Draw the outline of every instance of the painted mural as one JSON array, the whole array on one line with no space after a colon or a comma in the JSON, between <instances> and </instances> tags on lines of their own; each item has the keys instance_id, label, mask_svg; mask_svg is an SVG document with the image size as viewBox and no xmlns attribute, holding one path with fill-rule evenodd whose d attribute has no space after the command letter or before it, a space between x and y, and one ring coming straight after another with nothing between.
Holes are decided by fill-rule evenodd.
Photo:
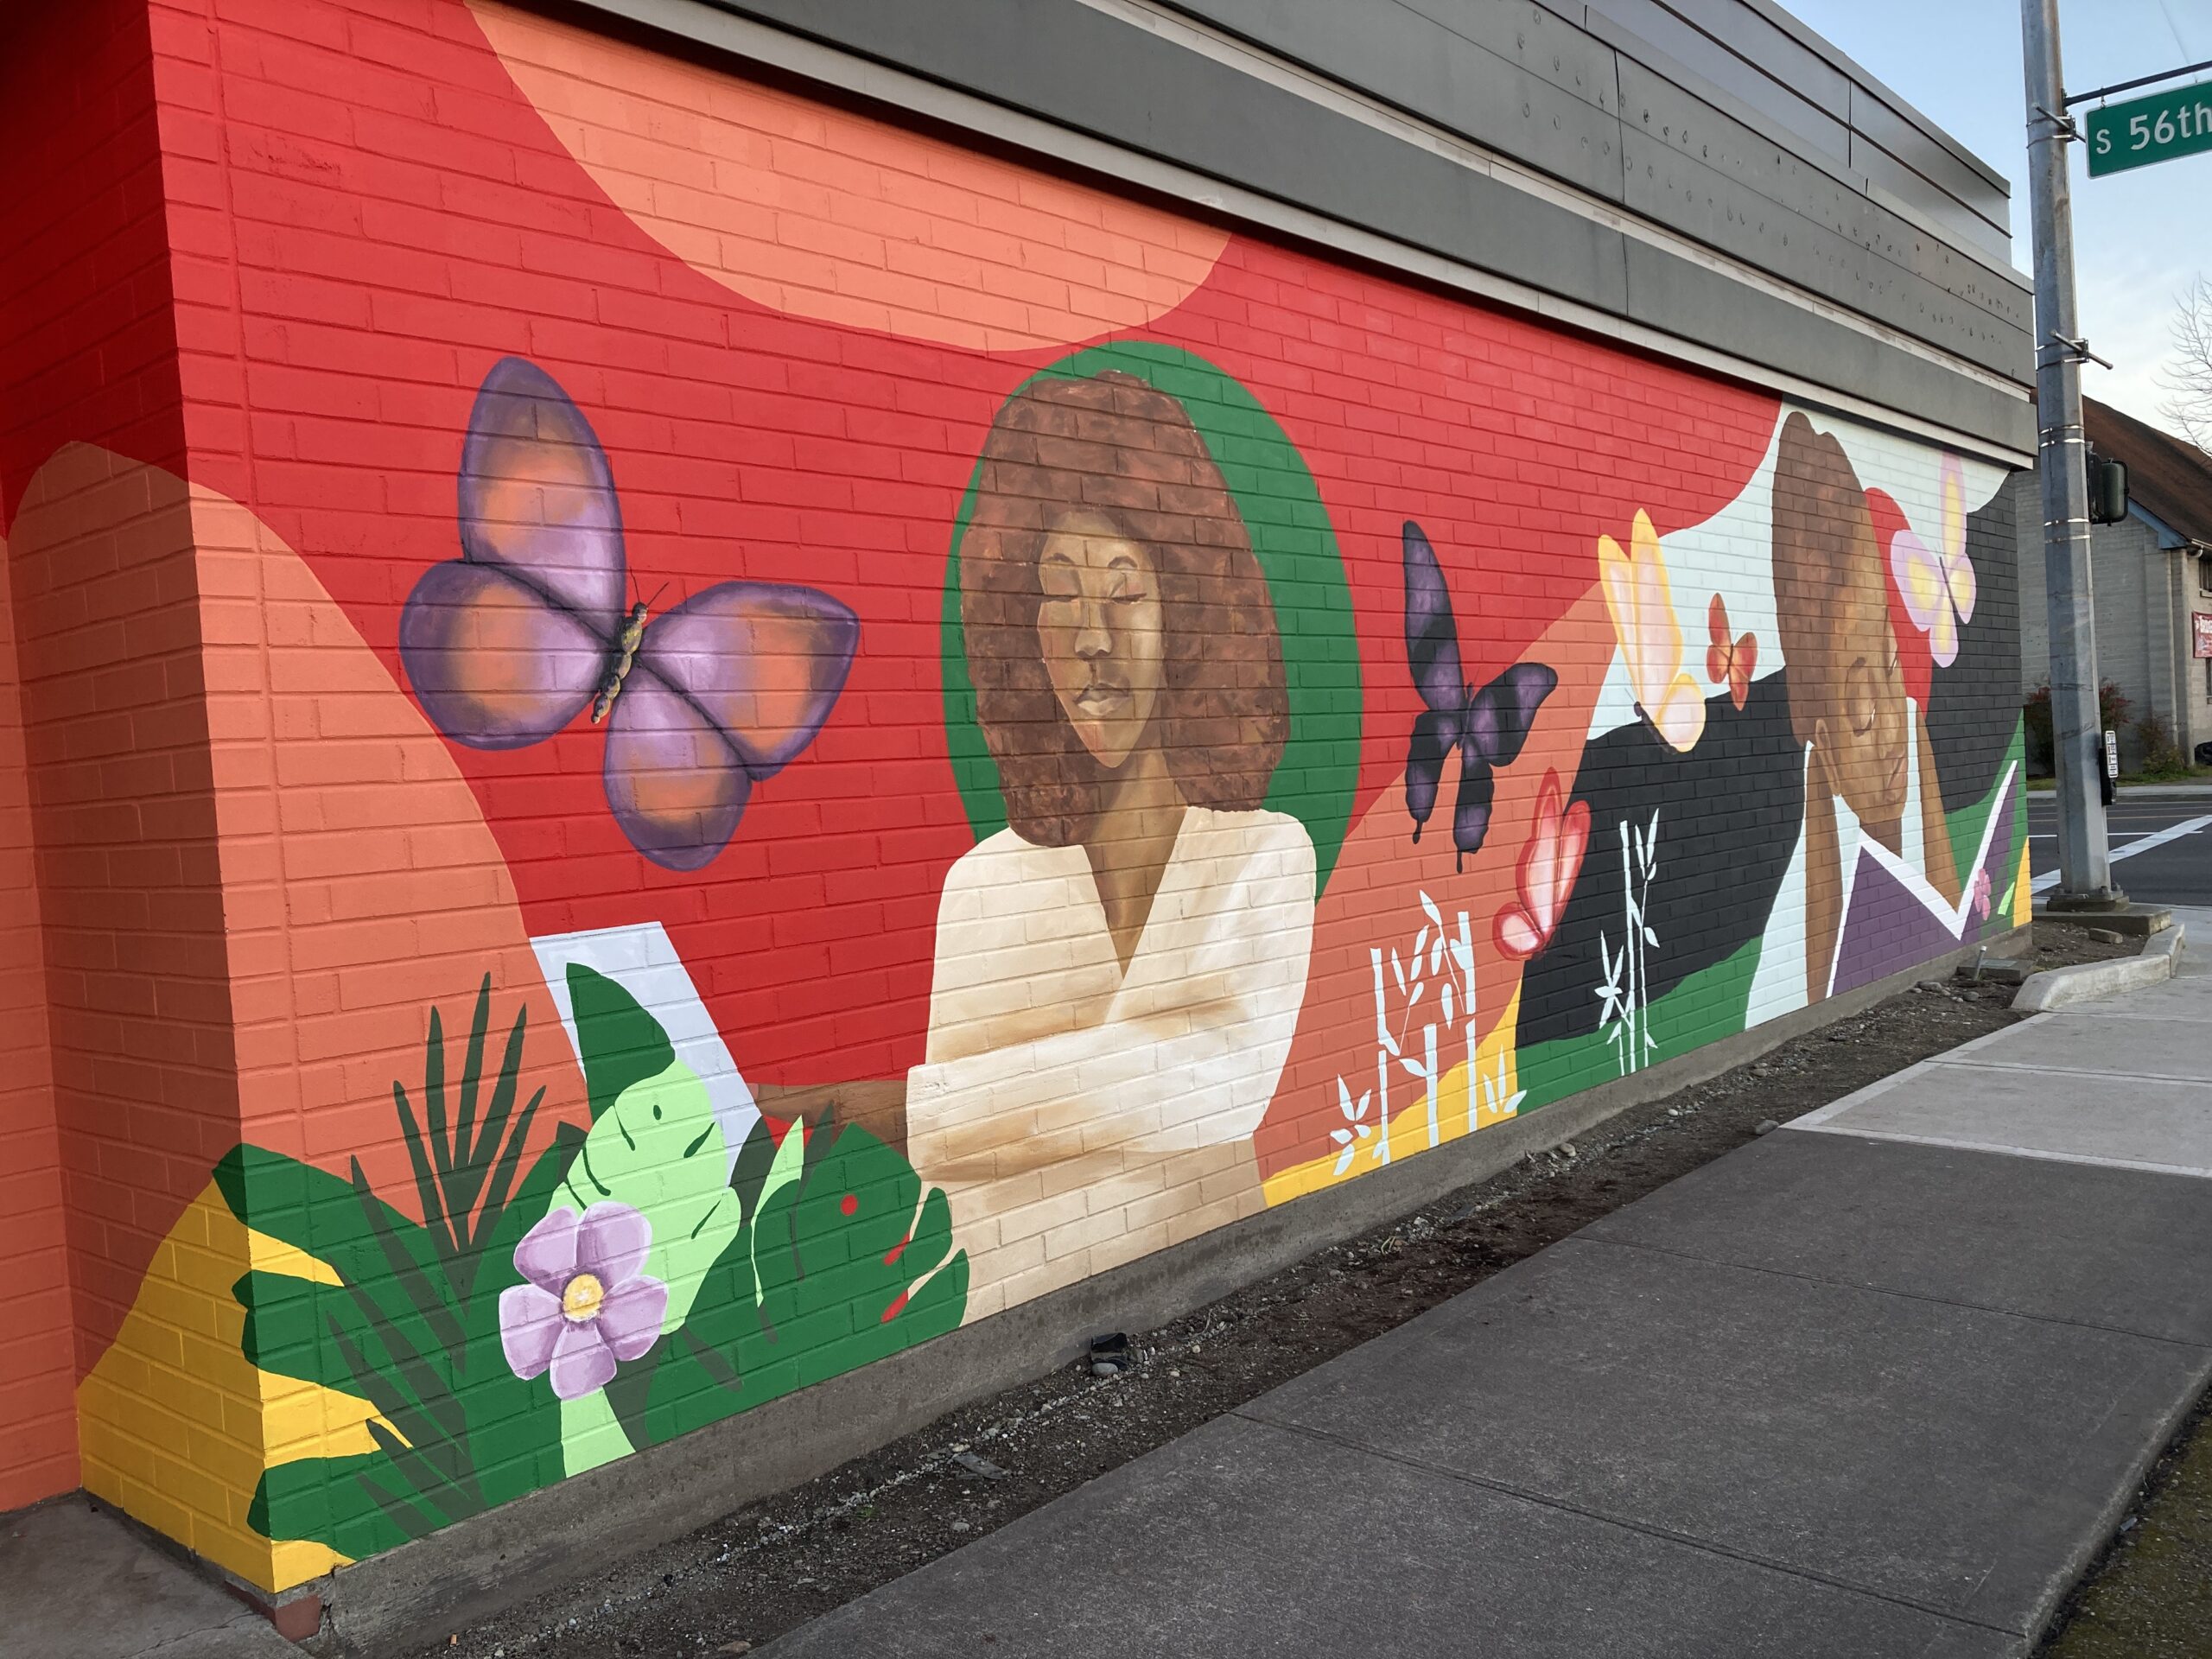
<instances>
[{"instance_id":1,"label":"painted mural","mask_svg":"<svg viewBox=\"0 0 2212 1659\"><path fill-rule=\"evenodd\" d=\"M124 1250L138 1300L98 1334L80 1395L88 1484L270 1589L292 1584L1333 1184L1361 1176L2011 927L2027 916L2012 541L1994 466L988 158L861 114L482 1L442 3L446 46L394 84L467 88L486 141L413 155L380 185L334 162L283 236L240 223L257 343L288 359L247 448L189 457L190 480L80 447L9 486L10 559L58 582L109 484L168 502L205 591L249 569L230 689L265 711L216 817L231 871L264 868L284 933L261 1047L244 1044L231 1149L182 1163L146 1201L174 1224ZM251 1402L256 1429L197 1463L214 1496L180 1499L144 1414L191 1408L161 1332L188 1319L219 1337L201 1381ZM370 257L378 191L427 180L407 258ZM231 95L236 120L283 127L307 58ZM242 0L225 29L278 29L279 0Z\"/></svg>"}]
</instances>

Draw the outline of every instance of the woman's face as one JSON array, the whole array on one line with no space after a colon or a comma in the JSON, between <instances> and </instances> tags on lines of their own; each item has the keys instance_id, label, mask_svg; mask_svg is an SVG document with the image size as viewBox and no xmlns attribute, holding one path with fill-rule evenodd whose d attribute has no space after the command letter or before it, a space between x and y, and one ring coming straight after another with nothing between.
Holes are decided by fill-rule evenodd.
<instances>
[{"instance_id":1,"label":"woman's face","mask_svg":"<svg viewBox=\"0 0 2212 1659\"><path fill-rule=\"evenodd\" d=\"M1908 787L1907 700L1879 555L1870 534L1850 562L1851 578L1836 594L1831 664L1834 703L1824 715L1826 752L1837 791L1862 822L1881 825L1894 819L1904 804Z\"/></svg>"},{"instance_id":2,"label":"woman's face","mask_svg":"<svg viewBox=\"0 0 2212 1659\"><path fill-rule=\"evenodd\" d=\"M1079 512L1063 517L1048 534L1039 556L1041 598L1037 626L1042 658L1059 705L1084 747L1105 772L1116 772L1147 740L1164 682L1163 613L1157 576L1149 551L1098 512Z\"/></svg>"}]
</instances>

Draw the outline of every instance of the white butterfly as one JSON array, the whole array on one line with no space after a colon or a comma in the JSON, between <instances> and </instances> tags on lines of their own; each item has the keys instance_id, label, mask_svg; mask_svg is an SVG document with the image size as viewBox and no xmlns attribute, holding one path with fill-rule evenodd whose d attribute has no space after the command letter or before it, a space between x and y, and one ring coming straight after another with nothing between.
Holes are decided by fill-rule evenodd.
<instances>
[{"instance_id":1,"label":"white butterfly","mask_svg":"<svg viewBox=\"0 0 2212 1659\"><path fill-rule=\"evenodd\" d=\"M1932 658L1938 665L1949 666L1957 658L1961 627L1972 620L1977 594L1975 572L1965 548L1966 511L1963 469L1957 457L1946 454L1941 470L1939 525L1936 547L1931 549L1909 527L1897 532L1890 544L1892 573L1913 624L1929 636Z\"/></svg>"}]
</instances>

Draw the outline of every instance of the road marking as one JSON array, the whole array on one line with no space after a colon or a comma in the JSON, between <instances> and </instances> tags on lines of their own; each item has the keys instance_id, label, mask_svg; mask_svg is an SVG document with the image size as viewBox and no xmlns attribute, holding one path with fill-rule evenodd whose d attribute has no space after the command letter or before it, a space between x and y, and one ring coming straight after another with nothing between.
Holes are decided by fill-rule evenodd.
<instances>
[{"instance_id":1,"label":"road marking","mask_svg":"<svg viewBox=\"0 0 2212 1659\"><path fill-rule=\"evenodd\" d=\"M2114 863L2140 852L2152 849L2212 826L2212 814L2185 820L2111 850L2108 859ZM2060 879L2060 872L2054 871L2033 879L2031 892L2042 893L2056 886Z\"/></svg>"}]
</instances>

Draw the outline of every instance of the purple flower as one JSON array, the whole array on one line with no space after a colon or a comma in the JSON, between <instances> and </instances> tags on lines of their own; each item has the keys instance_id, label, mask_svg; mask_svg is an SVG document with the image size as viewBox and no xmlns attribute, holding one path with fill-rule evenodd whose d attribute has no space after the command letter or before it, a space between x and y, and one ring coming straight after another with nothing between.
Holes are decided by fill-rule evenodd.
<instances>
[{"instance_id":1,"label":"purple flower","mask_svg":"<svg viewBox=\"0 0 2212 1659\"><path fill-rule=\"evenodd\" d=\"M528 1380L550 1370L552 1391L564 1401L601 1389L615 1374L617 1363L642 1357L658 1338L669 1300L666 1285L641 1273L651 1245L652 1224L637 1209L619 1202L593 1204L580 1217L568 1207L555 1209L530 1230L515 1250L514 1263L527 1282L503 1290L499 1301L500 1332L505 1358L517 1376Z\"/></svg>"}]
</instances>

